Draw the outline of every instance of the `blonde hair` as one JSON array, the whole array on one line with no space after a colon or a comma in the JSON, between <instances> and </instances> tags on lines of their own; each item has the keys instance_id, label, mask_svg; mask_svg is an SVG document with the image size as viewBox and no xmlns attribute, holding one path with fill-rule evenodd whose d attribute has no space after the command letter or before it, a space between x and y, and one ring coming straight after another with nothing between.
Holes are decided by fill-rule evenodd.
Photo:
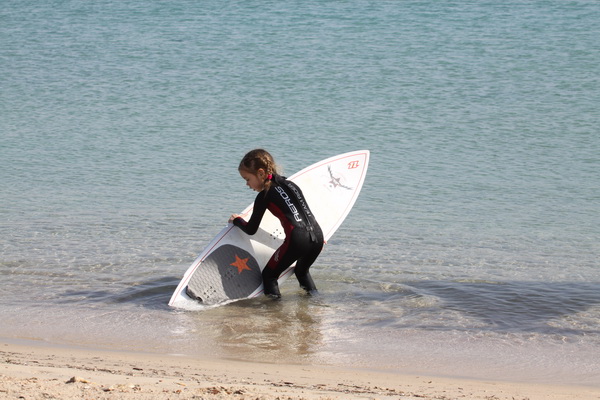
<instances>
[{"instance_id":1,"label":"blonde hair","mask_svg":"<svg viewBox=\"0 0 600 400\"><path fill-rule=\"evenodd\" d=\"M271 187L272 181L269 177L278 174L277 167L273 157L269 152L263 149L255 149L250 151L244 156L239 165L238 170L243 170L252 174L257 175L259 169L263 169L266 175L264 185L264 189L267 190Z\"/></svg>"}]
</instances>

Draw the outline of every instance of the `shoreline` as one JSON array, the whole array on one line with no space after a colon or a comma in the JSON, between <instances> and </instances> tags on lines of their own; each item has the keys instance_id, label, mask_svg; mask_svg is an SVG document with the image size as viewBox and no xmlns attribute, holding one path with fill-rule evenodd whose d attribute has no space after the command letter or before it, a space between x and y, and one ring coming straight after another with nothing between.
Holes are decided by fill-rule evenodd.
<instances>
[{"instance_id":1,"label":"shoreline","mask_svg":"<svg viewBox=\"0 0 600 400\"><path fill-rule=\"evenodd\" d=\"M405 400L428 399L446 400L462 398L488 400L541 400L600 399L600 388L591 386L573 386L442 377L371 370L310 365L273 364L161 354L68 347L44 343L0 338L0 398L53 399L83 398L138 399L213 399L268 400L282 399L295 400L364 399L400 399Z\"/></svg>"}]
</instances>

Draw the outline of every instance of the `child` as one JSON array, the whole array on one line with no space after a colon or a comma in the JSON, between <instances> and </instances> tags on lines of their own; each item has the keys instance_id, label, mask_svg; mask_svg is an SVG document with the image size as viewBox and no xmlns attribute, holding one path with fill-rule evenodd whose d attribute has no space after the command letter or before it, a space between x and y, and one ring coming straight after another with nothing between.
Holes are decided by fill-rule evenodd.
<instances>
[{"instance_id":1,"label":"child","mask_svg":"<svg viewBox=\"0 0 600 400\"><path fill-rule=\"evenodd\" d=\"M299 187L284 177L278 175L273 157L266 151L262 149L256 149L247 153L241 161L238 169L240 174L250 188L258 192L254 204L252 215L248 223L237 214L232 215L229 220L247 234L252 235L256 233L264 214L267 209L280 220L285 233L285 239L282 245L275 252L263 270L262 275L265 295L274 298L281 298L277 280L281 274L296 260L295 274L301 287L311 294L316 293L316 288L308 270L321 252L324 242L323 233L314 216L310 210Z\"/></svg>"}]
</instances>

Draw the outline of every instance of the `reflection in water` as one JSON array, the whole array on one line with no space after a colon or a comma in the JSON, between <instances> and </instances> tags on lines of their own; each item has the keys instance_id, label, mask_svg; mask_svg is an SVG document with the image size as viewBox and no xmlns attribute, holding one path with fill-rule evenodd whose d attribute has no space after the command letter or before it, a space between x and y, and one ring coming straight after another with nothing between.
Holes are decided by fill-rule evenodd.
<instances>
[{"instance_id":1,"label":"reflection in water","mask_svg":"<svg viewBox=\"0 0 600 400\"><path fill-rule=\"evenodd\" d=\"M310 356L319 352L323 346L323 338L322 313L324 309L317 298L292 295L276 301L265 298L260 298L241 301L224 306L202 312L201 314L209 313L216 344L226 357L251 361L262 361L275 362L279 360L290 362L306 361ZM204 325L208 322L204 315L195 321Z\"/></svg>"}]
</instances>

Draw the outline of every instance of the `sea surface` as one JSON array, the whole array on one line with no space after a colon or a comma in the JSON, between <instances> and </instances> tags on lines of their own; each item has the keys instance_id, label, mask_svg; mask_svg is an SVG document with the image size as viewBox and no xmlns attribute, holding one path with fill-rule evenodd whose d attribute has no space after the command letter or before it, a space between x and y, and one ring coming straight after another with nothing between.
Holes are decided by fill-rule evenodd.
<instances>
[{"instance_id":1,"label":"sea surface","mask_svg":"<svg viewBox=\"0 0 600 400\"><path fill-rule=\"evenodd\" d=\"M0 337L69 345L257 361L346 366L432 374L600 386L600 2L593 0L448 1L356 0L218 0L2 0L0 16ZM354 208L311 270L321 295L307 298L292 278L282 286L283 300L275 302L260 298L202 310L173 310L166 304L186 269L234 213L242 210L255 199L236 171L243 153L257 146L269 149L288 176L319 160L351 150L370 149L371 162L365 185Z\"/></svg>"}]
</instances>

